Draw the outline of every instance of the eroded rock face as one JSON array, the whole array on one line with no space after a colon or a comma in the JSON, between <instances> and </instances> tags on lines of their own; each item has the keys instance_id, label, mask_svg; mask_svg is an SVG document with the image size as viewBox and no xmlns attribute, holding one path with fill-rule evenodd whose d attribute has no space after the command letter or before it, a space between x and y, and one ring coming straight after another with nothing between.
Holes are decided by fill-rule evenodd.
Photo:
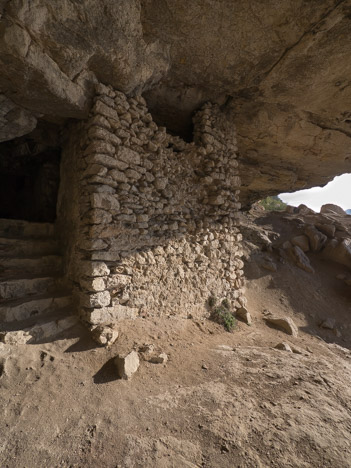
<instances>
[{"instance_id":1,"label":"eroded rock face","mask_svg":"<svg viewBox=\"0 0 351 468\"><path fill-rule=\"evenodd\" d=\"M350 148L351 123L349 78L351 70L351 50L349 46L351 1L323 0L302 1L272 0L263 4L257 0L229 2L225 1L190 2L182 0L161 3L157 0L101 0L61 1L54 8L45 0L0 0L0 91L17 106L13 126L1 119L0 139L9 139L30 132L37 118L54 120L87 117L91 104L94 83L100 81L128 94L143 92L156 122L181 135L191 135L191 116L206 100L222 105L229 121L236 124L243 178L242 199L244 203L277 192L299 189L328 182L334 175L347 172L351 155Z\"/></svg>"}]
</instances>

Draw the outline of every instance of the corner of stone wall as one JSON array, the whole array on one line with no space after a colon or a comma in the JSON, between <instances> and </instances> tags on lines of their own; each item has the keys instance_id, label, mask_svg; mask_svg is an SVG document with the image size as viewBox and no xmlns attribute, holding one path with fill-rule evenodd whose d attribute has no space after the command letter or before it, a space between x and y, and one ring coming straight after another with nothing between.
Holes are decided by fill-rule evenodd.
<instances>
[{"instance_id":1,"label":"corner of stone wall","mask_svg":"<svg viewBox=\"0 0 351 468\"><path fill-rule=\"evenodd\" d=\"M238 221L240 179L238 173L237 151L235 133L226 121L218 106L208 103L194 116L194 142L188 143L167 133L165 128L156 126L142 96L127 98L124 94L100 84L96 88L96 97L88 120L73 126L63 155L61 208L67 249L66 262L67 274L74 283L81 317L91 325L108 324L124 319L131 319L141 316L177 315L183 317L203 317L209 314L208 297L228 298L235 309L245 306L243 268Z\"/></svg>"}]
</instances>

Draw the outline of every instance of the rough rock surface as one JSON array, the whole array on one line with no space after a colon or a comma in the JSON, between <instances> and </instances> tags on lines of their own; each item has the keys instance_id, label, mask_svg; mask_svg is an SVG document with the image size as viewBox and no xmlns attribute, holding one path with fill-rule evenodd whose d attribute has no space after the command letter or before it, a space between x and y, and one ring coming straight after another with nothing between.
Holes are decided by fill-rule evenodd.
<instances>
[{"instance_id":1,"label":"rough rock surface","mask_svg":"<svg viewBox=\"0 0 351 468\"><path fill-rule=\"evenodd\" d=\"M0 0L0 91L17 106L12 120L1 119L1 138L8 139L29 132L36 118L62 123L69 118L83 118L88 115L94 82L101 81L127 93L143 92L155 119L180 135L191 132L191 116L206 100L222 104L237 128L241 162L245 166L242 197L244 202L263 197L269 193L293 190L328 182L333 176L347 171L350 159L350 92L351 50L349 46L351 0L302 1L272 0L263 4L258 0L227 2L175 0L161 3L157 0L103 0L61 1L55 8L43 0Z\"/></svg>"},{"instance_id":2,"label":"rough rock surface","mask_svg":"<svg viewBox=\"0 0 351 468\"><path fill-rule=\"evenodd\" d=\"M283 330L287 333L295 337L299 336L298 335L298 328L290 317L275 317L271 316L273 317L267 317L266 320L267 322L275 327L279 328Z\"/></svg>"},{"instance_id":3,"label":"rough rock surface","mask_svg":"<svg viewBox=\"0 0 351 468\"><path fill-rule=\"evenodd\" d=\"M115 362L118 372L119 377L126 380L130 379L133 375L138 369L140 364L138 353L135 351L131 351L130 353L124 356L119 355L115 358Z\"/></svg>"}]
</instances>

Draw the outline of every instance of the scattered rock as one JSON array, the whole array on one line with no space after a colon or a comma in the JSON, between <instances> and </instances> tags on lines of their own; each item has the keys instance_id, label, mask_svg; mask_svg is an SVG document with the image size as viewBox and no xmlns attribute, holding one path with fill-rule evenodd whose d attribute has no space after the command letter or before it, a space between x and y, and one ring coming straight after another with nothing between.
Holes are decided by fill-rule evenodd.
<instances>
[{"instance_id":1,"label":"scattered rock","mask_svg":"<svg viewBox=\"0 0 351 468\"><path fill-rule=\"evenodd\" d=\"M262 257L259 261L259 265L266 270L274 272L277 271L277 267L271 257L265 256L266 257Z\"/></svg>"},{"instance_id":2,"label":"scattered rock","mask_svg":"<svg viewBox=\"0 0 351 468\"><path fill-rule=\"evenodd\" d=\"M270 324L276 327L281 329L287 333L295 337L299 336L298 335L298 329L294 322L290 317L286 317L282 318L272 316L270 317L266 317L265 320Z\"/></svg>"},{"instance_id":3,"label":"scattered rock","mask_svg":"<svg viewBox=\"0 0 351 468\"><path fill-rule=\"evenodd\" d=\"M310 209L310 208L303 204L301 204L296 208L296 212L303 215L315 214L314 210Z\"/></svg>"},{"instance_id":4,"label":"scattered rock","mask_svg":"<svg viewBox=\"0 0 351 468\"><path fill-rule=\"evenodd\" d=\"M331 238L333 238L335 234L336 228L333 224L315 224L316 228L328 237Z\"/></svg>"},{"instance_id":5,"label":"scattered rock","mask_svg":"<svg viewBox=\"0 0 351 468\"><path fill-rule=\"evenodd\" d=\"M322 233L313 225L307 225L304 230L305 233L309 239L309 243L312 251L314 252L318 252L319 251L323 248L327 241L327 236Z\"/></svg>"},{"instance_id":6,"label":"scattered rock","mask_svg":"<svg viewBox=\"0 0 351 468\"><path fill-rule=\"evenodd\" d=\"M291 347L288 343L284 342L280 342L282 343L278 343L275 347L275 349L277 349L289 352L293 352Z\"/></svg>"},{"instance_id":7,"label":"scattered rock","mask_svg":"<svg viewBox=\"0 0 351 468\"><path fill-rule=\"evenodd\" d=\"M321 322L319 326L322 328L333 330L335 327L336 322L334 318L329 318Z\"/></svg>"},{"instance_id":8,"label":"scattered rock","mask_svg":"<svg viewBox=\"0 0 351 468\"><path fill-rule=\"evenodd\" d=\"M139 367L140 363L139 357L137 352L133 350L133 351L128 354L124 356L119 355L115 358L115 362L118 372L119 377L126 380L130 379L135 372L136 372Z\"/></svg>"},{"instance_id":9,"label":"scattered rock","mask_svg":"<svg viewBox=\"0 0 351 468\"><path fill-rule=\"evenodd\" d=\"M252 322L252 319L250 314L245 307L241 307L236 311L236 315L242 319L244 320L244 322L251 326Z\"/></svg>"},{"instance_id":10,"label":"scattered rock","mask_svg":"<svg viewBox=\"0 0 351 468\"><path fill-rule=\"evenodd\" d=\"M298 245L294 245L289 251L290 256L299 268L300 268L310 273L314 273L314 270L310 263L309 259Z\"/></svg>"},{"instance_id":11,"label":"scattered rock","mask_svg":"<svg viewBox=\"0 0 351 468\"><path fill-rule=\"evenodd\" d=\"M139 353L144 354L142 355L147 356L151 355L154 351L154 346L155 345L146 343L139 347Z\"/></svg>"},{"instance_id":12,"label":"scattered rock","mask_svg":"<svg viewBox=\"0 0 351 468\"><path fill-rule=\"evenodd\" d=\"M231 346L225 345L218 345L217 348L218 350L225 351L233 351L233 348Z\"/></svg>"},{"instance_id":13,"label":"scattered rock","mask_svg":"<svg viewBox=\"0 0 351 468\"><path fill-rule=\"evenodd\" d=\"M329 240L327 244L322 253L323 258L339 263L351 269L351 239L347 238L340 241L336 239Z\"/></svg>"},{"instance_id":14,"label":"scattered rock","mask_svg":"<svg viewBox=\"0 0 351 468\"><path fill-rule=\"evenodd\" d=\"M295 213L296 207L289 205L287 205L285 211L286 213L291 214Z\"/></svg>"},{"instance_id":15,"label":"scattered rock","mask_svg":"<svg viewBox=\"0 0 351 468\"><path fill-rule=\"evenodd\" d=\"M305 252L309 251L309 242L308 237L304 235L299 235L301 236L295 236L295 237L291 239L291 243L294 245L298 246L303 252Z\"/></svg>"},{"instance_id":16,"label":"scattered rock","mask_svg":"<svg viewBox=\"0 0 351 468\"><path fill-rule=\"evenodd\" d=\"M346 212L340 207L336 205L332 204L326 204L322 206L320 210L320 213L324 213L326 214L330 213L333 214L337 214L346 215Z\"/></svg>"},{"instance_id":17,"label":"scattered rock","mask_svg":"<svg viewBox=\"0 0 351 468\"><path fill-rule=\"evenodd\" d=\"M168 360L168 355L166 353L162 353L157 356L152 357L149 361L149 362L157 364L166 364Z\"/></svg>"},{"instance_id":18,"label":"scattered rock","mask_svg":"<svg viewBox=\"0 0 351 468\"><path fill-rule=\"evenodd\" d=\"M92 335L92 338L99 344L103 346L109 346L113 344L117 339L119 334L118 333L117 329L116 329L111 325L98 325L91 328Z\"/></svg>"}]
</instances>

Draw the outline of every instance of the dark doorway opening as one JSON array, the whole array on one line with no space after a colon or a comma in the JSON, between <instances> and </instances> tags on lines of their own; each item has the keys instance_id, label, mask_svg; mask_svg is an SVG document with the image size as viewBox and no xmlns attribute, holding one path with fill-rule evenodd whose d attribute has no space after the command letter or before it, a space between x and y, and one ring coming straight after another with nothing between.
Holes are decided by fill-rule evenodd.
<instances>
[{"instance_id":1,"label":"dark doorway opening","mask_svg":"<svg viewBox=\"0 0 351 468\"><path fill-rule=\"evenodd\" d=\"M60 159L60 148L38 146L31 139L20 139L0 144L0 218L24 220L35 222L53 222L56 218L56 208L59 183Z\"/></svg>"}]
</instances>

